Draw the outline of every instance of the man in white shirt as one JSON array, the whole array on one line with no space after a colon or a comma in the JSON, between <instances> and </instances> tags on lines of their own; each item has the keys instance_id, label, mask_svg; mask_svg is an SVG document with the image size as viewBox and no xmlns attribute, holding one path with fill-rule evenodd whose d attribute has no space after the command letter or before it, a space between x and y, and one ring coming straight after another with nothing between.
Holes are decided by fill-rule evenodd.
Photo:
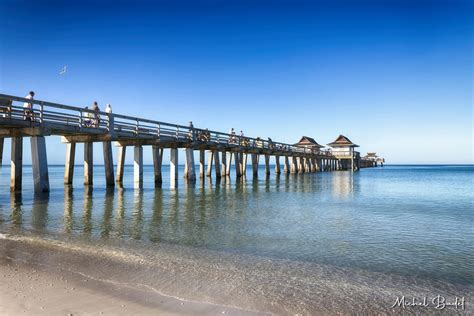
<instances>
[{"instance_id":1,"label":"man in white shirt","mask_svg":"<svg viewBox=\"0 0 474 316\"><path fill-rule=\"evenodd\" d=\"M107 114L108 114L112 113L112 109L110 104L107 104L105 111Z\"/></svg>"},{"instance_id":2,"label":"man in white shirt","mask_svg":"<svg viewBox=\"0 0 474 316\"><path fill-rule=\"evenodd\" d=\"M32 103L28 102L25 102L23 105L24 110L22 111L24 112L23 119L26 120L26 119L33 120L33 113L32 109L33 107ZM34 91L30 91L28 95L25 98L25 99L32 100L34 99L34 95L35 95Z\"/></svg>"}]
</instances>

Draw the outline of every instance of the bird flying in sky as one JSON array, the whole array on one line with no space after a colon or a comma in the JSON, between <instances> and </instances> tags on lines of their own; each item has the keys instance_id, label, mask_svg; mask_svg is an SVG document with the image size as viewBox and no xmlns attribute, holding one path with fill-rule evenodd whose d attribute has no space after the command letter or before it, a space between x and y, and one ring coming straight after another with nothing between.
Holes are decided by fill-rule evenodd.
<instances>
[{"instance_id":1,"label":"bird flying in sky","mask_svg":"<svg viewBox=\"0 0 474 316\"><path fill-rule=\"evenodd\" d=\"M65 65L61 70L59 74L62 75L64 75L66 73L67 69L67 65Z\"/></svg>"}]
</instances>

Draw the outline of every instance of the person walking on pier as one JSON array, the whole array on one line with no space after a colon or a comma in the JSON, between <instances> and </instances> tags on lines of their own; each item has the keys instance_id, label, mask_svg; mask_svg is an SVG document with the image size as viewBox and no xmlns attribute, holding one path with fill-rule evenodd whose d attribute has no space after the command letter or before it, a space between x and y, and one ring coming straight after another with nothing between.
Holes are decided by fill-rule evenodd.
<instances>
[{"instance_id":1,"label":"person walking on pier","mask_svg":"<svg viewBox=\"0 0 474 316\"><path fill-rule=\"evenodd\" d=\"M189 124L189 131L188 136L191 141L195 141L195 134L194 127L192 121L190 121Z\"/></svg>"},{"instance_id":2,"label":"person walking on pier","mask_svg":"<svg viewBox=\"0 0 474 316\"><path fill-rule=\"evenodd\" d=\"M105 111L107 114L111 114L112 113L112 109L111 104L107 104Z\"/></svg>"},{"instance_id":3,"label":"person walking on pier","mask_svg":"<svg viewBox=\"0 0 474 316\"><path fill-rule=\"evenodd\" d=\"M23 111L24 115L23 116L23 120L28 120L32 121L34 120L33 113L33 109L32 111L33 106L31 102L25 102L23 105L24 110ZM34 95L35 95L34 91L30 91L28 95L25 98L25 99L32 100L34 99Z\"/></svg>"},{"instance_id":4,"label":"person walking on pier","mask_svg":"<svg viewBox=\"0 0 474 316\"><path fill-rule=\"evenodd\" d=\"M236 142L236 134L234 128L230 128L232 129L229 132L230 136L229 137L229 144L235 144Z\"/></svg>"},{"instance_id":5,"label":"person walking on pier","mask_svg":"<svg viewBox=\"0 0 474 316\"><path fill-rule=\"evenodd\" d=\"M95 101L93 104L92 109L94 112L94 127L99 127L100 119L100 113L99 115L100 110L97 102Z\"/></svg>"}]
</instances>

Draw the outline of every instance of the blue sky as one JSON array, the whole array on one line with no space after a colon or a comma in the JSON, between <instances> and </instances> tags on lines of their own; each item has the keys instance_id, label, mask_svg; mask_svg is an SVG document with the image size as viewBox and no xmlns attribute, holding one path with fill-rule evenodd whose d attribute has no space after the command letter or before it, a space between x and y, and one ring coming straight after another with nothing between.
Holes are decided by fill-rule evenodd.
<instances>
[{"instance_id":1,"label":"blue sky","mask_svg":"<svg viewBox=\"0 0 474 316\"><path fill-rule=\"evenodd\" d=\"M331 142L341 133L360 145L361 152L376 151L391 163L473 163L472 62L472 5L467 1L197 1L135 1L131 2L23 1L0 0L0 92L23 96L30 90L37 92L37 98L66 104L84 106L96 101L103 106L110 102L116 112L184 124L192 120L195 126L225 131L233 127L251 136L271 137L275 140L292 143L305 134L324 144ZM58 150L59 138L49 138L48 143L48 158L51 163L64 163L64 150ZM151 153L145 149L145 163L151 163ZM65 76L58 75L64 65L69 67ZM29 150L25 145L25 162L29 164ZM98 147L95 159L101 161L101 151ZM6 145L5 156L9 158L9 149Z\"/></svg>"}]
</instances>

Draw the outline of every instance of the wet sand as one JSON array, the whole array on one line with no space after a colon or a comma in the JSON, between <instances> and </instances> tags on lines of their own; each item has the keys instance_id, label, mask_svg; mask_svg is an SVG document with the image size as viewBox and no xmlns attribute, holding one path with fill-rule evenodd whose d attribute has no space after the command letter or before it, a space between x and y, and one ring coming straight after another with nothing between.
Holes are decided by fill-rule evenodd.
<instances>
[{"instance_id":1,"label":"wet sand","mask_svg":"<svg viewBox=\"0 0 474 316\"><path fill-rule=\"evenodd\" d=\"M18 242L1 240L2 255L0 259L0 315L158 315L266 315L261 313L207 303L193 302L162 295L147 287L132 286L128 284L98 279L80 272L62 268L45 262L41 263L36 260L30 260L26 258L37 255L41 256L40 249L24 251L28 248ZM16 247L20 251L12 250L12 247ZM86 259L78 257L78 262Z\"/></svg>"},{"instance_id":2,"label":"wet sand","mask_svg":"<svg viewBox=\"0 0 474 316\"><path fill-rule=\"evenodd\" d=\"M409 281L397 276L365 272L361 270L347 270L296 262L290 262L197 250L192 248L160 245L149 250L143 249L136 251L131 247L124 248L107 245L90 245L73 240L57 240L31 236L4 236L0 240L0 315L155 315L261 315L265 314L292 315L346 315L356 313L369 315L400 314L436 314L432 308L420 308L404 310L391 307L396 297L401 295L412 296L443 294L449 297L456 295L465 295L468 303L465 310L444 310L439 314L472 314L472 287L431 283L421 280Z\"/></svg>"}]
</instances>

